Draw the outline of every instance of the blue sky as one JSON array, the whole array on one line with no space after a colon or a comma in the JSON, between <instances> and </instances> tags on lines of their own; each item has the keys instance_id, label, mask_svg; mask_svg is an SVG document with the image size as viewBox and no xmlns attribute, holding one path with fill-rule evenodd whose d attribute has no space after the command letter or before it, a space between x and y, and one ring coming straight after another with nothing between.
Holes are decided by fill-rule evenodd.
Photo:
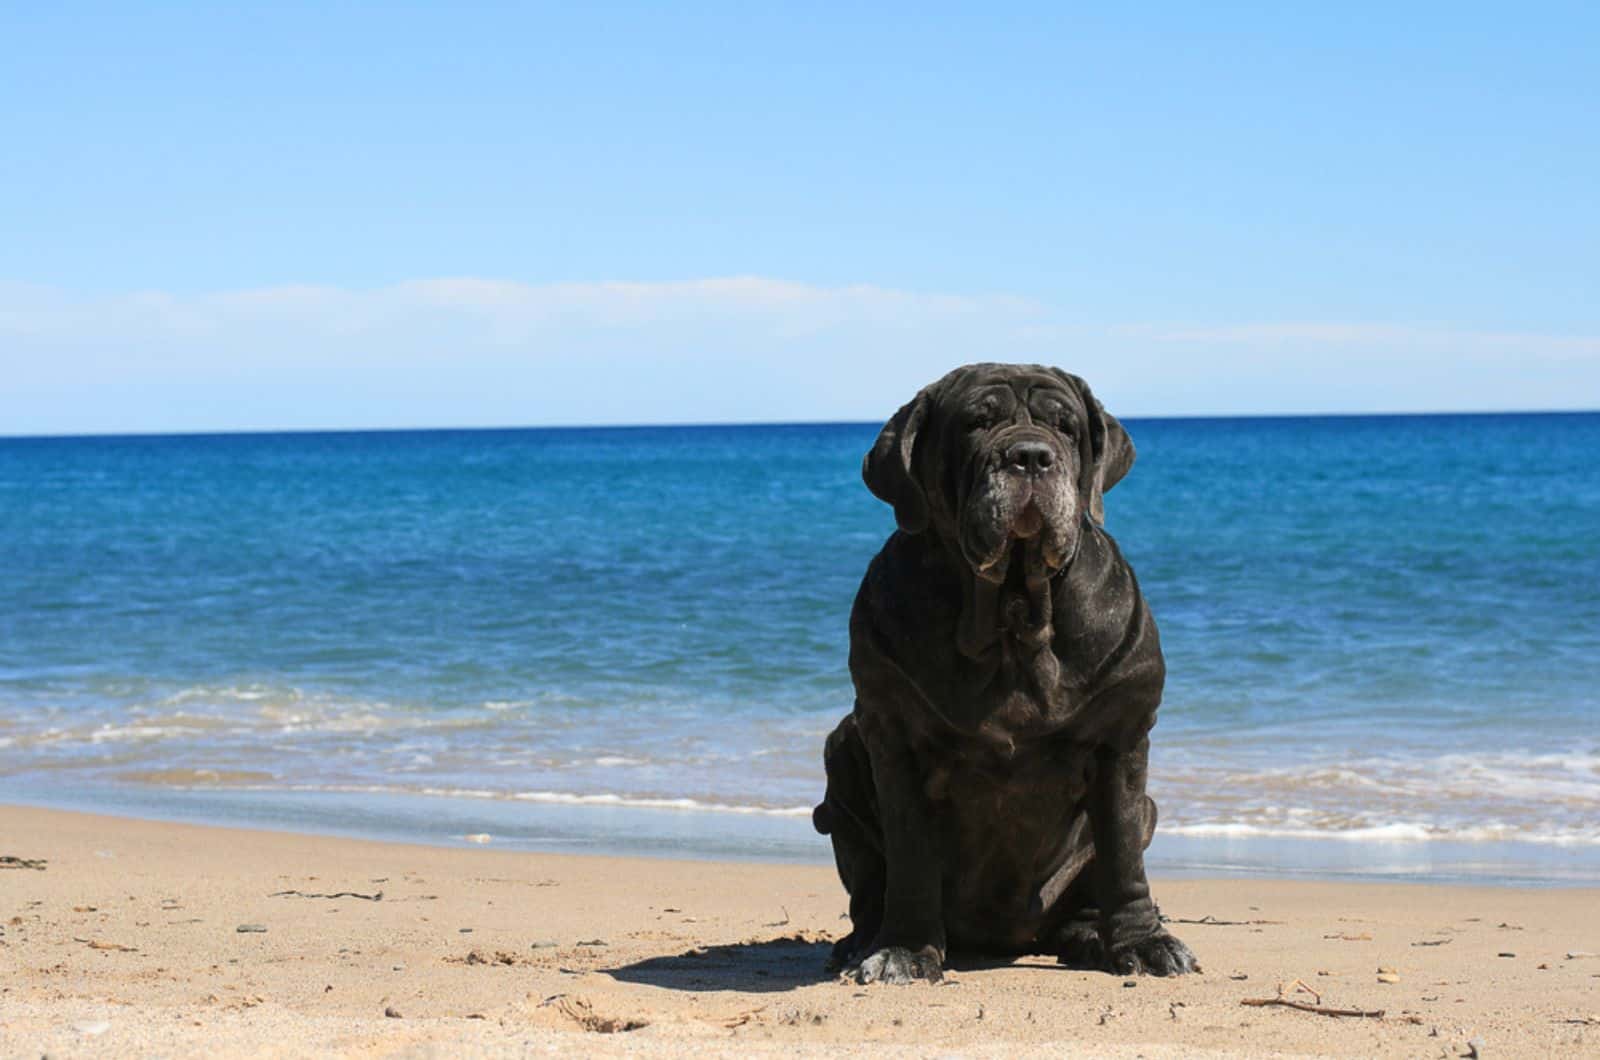
<instances>
[{"instance_id":1,"label":"blue sky","mask_svg":"<svg viewBox=\"0 0 1600 1060\"><path fill-rule=\"evenodd\" d=\"M881 418L925 381L967 359L1045 360L1087 375L1112 409L1127 415L1600 406L1600 8L1583 5L1151 5L1129 14L1016 4L1000 15L976 5L270 5L243 12L210 5L0 5L0 433Z\"/></svg>"}]
</instances>

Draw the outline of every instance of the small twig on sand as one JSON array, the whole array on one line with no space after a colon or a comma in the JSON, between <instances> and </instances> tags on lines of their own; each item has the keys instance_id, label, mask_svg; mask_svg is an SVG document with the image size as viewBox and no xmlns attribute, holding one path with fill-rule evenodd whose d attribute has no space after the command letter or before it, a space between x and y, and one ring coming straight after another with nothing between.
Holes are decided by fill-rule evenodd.
<instances>
[{"instance_id":1,"label":"small twig on sand","mask_svg":"<svg viewBox=\"0 0 1600 1060\"><path fill-rule=\"evenodd\" d=\"M347 897L370 901L381 901L385 893L381 890L372 894L367 894L350 891L345 891L329 893L309 892L303 892L296 889L270 893L267 897L277 897L294 896L315 899L335 899Z\"/></svg>"},{"instance_id":2,"label":"small twig on sand","mask_svg":"<svg viewBox=\"0 0 1600 1060\"><path fill-rule=\"evenodd\" d=\"M32 869L42 871L46 869L47 859L30 859L9 855L0 855L0 869Z\"/></svg>"},{"instance_id":3,"label":"small twig on sand","mask_svg":"<svg viewBox=\"0 0 1600 1060\"><path fill-rule=\"evenodd\" d=\"M79 937L73 937L73 941L85 944L92 949L107 951L124 952L139 952L136 948L116 943L105 942Z\"/></svg>"},{"instance_id":4,"label":"small twig on sand","mask_svg":"<svg viewBox=\"0 0 1600 1060\"><path fill-rule=\"evenodd\" d=\"M767 927L775 927L786 926L790 924L791 920L786 908L780 905L780 909L783 915L783 920L772 922L763 925Z\"/></svg>"},{"instance_id":5,"label":"small twig on sand","mask_svg":"<svg viewBox=\"0 0 1600 1060\"><path fill-rule=\"evenodd\" d=\"M1200 918L1183 918L1161 917L1162 922L1181 924L1216 926L1247 926L1270 925L1283 925L1283 921L1259 919L1251 920L1221 920L1209 914Z\"/></svg>"},{"instance_id":6,"label":"small twig on sand","mask_svg":"<svg viewBox=\"0 0 1600 1060\"><path fill-rule=\"evenodd\" d=\"M1334 1017L1379 1018L1384 1017L1384 1010L1335 1009L1315 1004L1308 1004L1281 997L1274 998L1249 998L1241 999L1241 1005L1257 1007L1279 1006Z\"/></svg>"}]
</instances>

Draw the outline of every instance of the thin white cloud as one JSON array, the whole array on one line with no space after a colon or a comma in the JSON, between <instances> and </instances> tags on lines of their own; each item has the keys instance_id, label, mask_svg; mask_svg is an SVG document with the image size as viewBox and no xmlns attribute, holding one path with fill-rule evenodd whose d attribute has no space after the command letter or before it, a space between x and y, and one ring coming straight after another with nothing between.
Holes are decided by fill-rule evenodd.
<instances>
[{"instance_id":1,"label":"thin white cloud","mask_svg":"<svg viewBox=\"0 0 1600 1060\"><path fill-rule=\"evenodd\" d=\"M1113 410L1126 415L1592 406L1600 392L1600 337L1522 333L1431 325L1326 321L1169 324L1086 322L1083 307L1050 305L1010 295L920 292L870 285L823 286L752 275L679 281L533 284L471 277L427 278L370 289L299 285L194 294L154 291L90 295L37 286L0 284L0 433L882 418L924 383L956 364L979 359L1038 361L1062 365L1089 378Z\"/></svg>"},{"instance_id":2,"label":"thin white cloud","mask_svg":"<svg viewBox=\"0 0 1600 1060\"><path fill-rule=\"evenodd\" d=\"M1006 353L995 341L1043 314L1043 308L1014 297L919 292L864 285L830 287L757 277L723 277L687 281L535 284L468 277L424 279L364 290L298 285L190 295L163 292L87 295L34 286L0 285L0 431L185 430L283 427L695 421L873 417L917 384L964 360Z\"/></svg>"},{"instance_id":3,"label":"thin white cloud","mask_svg":"<svg viewBox=\"0 0 1600 1060\"><path fill-rule=\"evenodd\" d=\"M1286 322L1209 326L1123 325L1112 330L1131 338L1170 344L1223 344L1244 347L1360 347L1376 350L1440 351L1466 355L1491 355L1518 354L1534 357L1558 359L1600 358L1600 336L1577 336L1524 332L1478 331L1440 326L1347 322Z\"/></svg>"},{"instance_id":4,"label":"thin white cloud","mask_svg":"<svg viewBox=\"0 0 1600 1060\"><path fill-rule=\"evenodd\" d=\"M295 285L192 295L146 292L87 297L35 286L0 285L0 335L66 339L118 336L140 341L163 336L174 340L223 335L245 326L336 336L403 331L421 321L482 327L503 338L518 336L531 340L550 330L578 327L597 329L670 326L686 323L737 322L771 334L794 335L853 325L911 329L973 319L1019 321L1043 312L1041 307L1012 296L978 296L915 292L867 285L829 287L750 276L681 281L532 284L467 277L425 279L365 290Z\"/></svg>"}]
</instances>

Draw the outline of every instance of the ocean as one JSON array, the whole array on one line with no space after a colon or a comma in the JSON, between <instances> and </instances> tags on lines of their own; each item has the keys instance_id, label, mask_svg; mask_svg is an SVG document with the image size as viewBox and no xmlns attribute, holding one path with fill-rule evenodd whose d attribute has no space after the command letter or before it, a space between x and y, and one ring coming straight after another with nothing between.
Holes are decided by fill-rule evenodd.
<instances>
[{"instance_id":1,"label":"ocean","mask_svg":"<svg viewBox=\"0 0 1600 1060\"><path fill-rule=\"evenodd\" d=\"M831 856L806 816L822 792L821 739L851 704L845 625L857 581L894 522L860 482L859 465L877 424L0 439L0 800L155 817L451 843L472 835L503 847L825 861ZM1162 811L1150 862L1155 871L1600 883L1600 414L1125 420L1140 454L1131 475L1106 496L1107 524L1137 571L1162 632L1170 678L1153 741L1151 791Z\"/></svg>"}]
</instances>

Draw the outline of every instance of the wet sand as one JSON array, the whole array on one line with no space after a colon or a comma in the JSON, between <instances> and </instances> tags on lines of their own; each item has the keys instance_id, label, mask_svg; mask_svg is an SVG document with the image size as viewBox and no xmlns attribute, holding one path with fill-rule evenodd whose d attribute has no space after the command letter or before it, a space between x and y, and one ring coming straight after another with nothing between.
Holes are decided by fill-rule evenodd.
<instances>
[{"instance_id":1,"label":"wet sand","mask_svg":"<svg viewBox=\"0 0 1600 1060\"><path fill-rule=\"evenodd\" d=\"M0 808L0 1056L513 1056L543 1054L835 1054L865 1042L884 1055L1249 1056L1285 1055L1462 1056L1578 1055L1600 1054L1600 891L1244 880L1155 880L1161 907L1204 964L1204 974L1168 981L1065 970L1042 958L997 965L958 961L942 985L859 987L823 973L829 942L847 929L844 894L829 868L496 852L493 841L454 849L148 822L27 808Z\"/></svg>"}]
</instances>

